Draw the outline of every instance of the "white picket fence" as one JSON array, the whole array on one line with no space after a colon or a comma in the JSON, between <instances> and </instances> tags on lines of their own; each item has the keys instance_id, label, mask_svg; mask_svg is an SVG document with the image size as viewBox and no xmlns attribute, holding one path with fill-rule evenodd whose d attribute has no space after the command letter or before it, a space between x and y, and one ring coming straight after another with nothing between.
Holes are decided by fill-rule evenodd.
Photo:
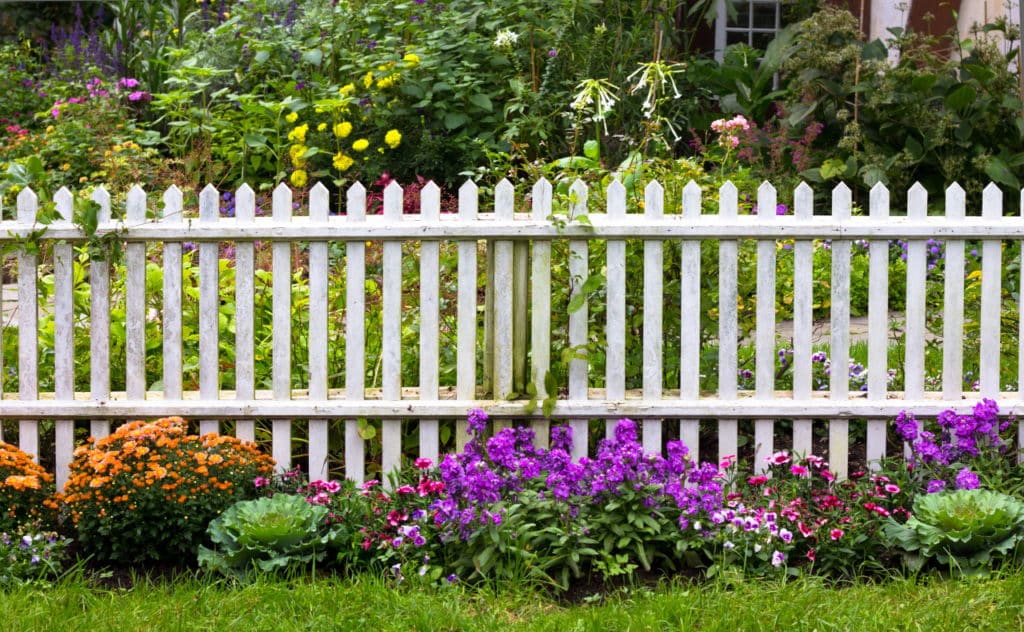
<instances>
[{"instance_id":1,"label":"white picket fence","mask_svg":"<svg viewBox=\"0 0 1024 632\"><path fill-rule=\"evenodd\" d=\"M852 216L851 191L842 183L832 191L831 215L813 215L813 191L804 184L795 190L793 216L776 216L776 190L766 182L757 190L757 217L738 217L737 188L728 183L719 190L717 214L702 214L701 189L692 182L684 188L682 210L665 213L663 186L653 181L645 188L642 214L627 212L627 191L618 181L608 186L605 209L588 208L588 188L579 181L570 186L569 222L552 221L552 186L542 179L528 191L532 213L516 213L515 189L507 180L495 187L493 212L479 212L477 187L469 182L459 190L458 214L440 214L440 190L431 183L422 190L420 214L402 216L402 189L393 183L384 191L382 215L366 215L366 191L359 183L348 189L346 215L330 215L328 190L317 184L308 195L308 215L293 216L292 193L284 184L274 190L272 217L255 217L255 192L246 185L237 190L235 218L220 217L218 192L210 185L200 193L198 218L185 218L182 192L173 186L163 194L161 218L146 219L147 194L137 186L128 193L124 220L111 221L110 194L99 188L92 197L101 207L100 233L119 231L126 243L126 392L110 392L110 263L91 262L90 358L73 357L72 244L86 236L71 222L73 195L63 188L53 196L61 220L49 225L42 239L52 244L52 263L22 247L17 256L18 393L3 394L0 420L19 420L19 446L38 455L40 420L54 420L58 479L63 485L74 446L74 420L91 420L92 436L106 436L111 421L177 415L200 420L201 431L218 431L219 420L235 418L238 437L254 439L254 419L273 419L272 451L281 468L292 465L292 424L308 423L308 470L315 476L327 473L329 419L345 419L343 460L347 477L364 478L366 441L359 434L359 419L382 419L382 465L385 470L400 464L402 424L418 425L420 455L438 458L440 419L463 419L470 408L484 408L499 425L529 418L544 443L551 422L522 399L512 400L514 363L523 362L528 328L530 373L541 400L551 360L552 242L567 239L573 297L589 273L588 243L606 240L606 358L604 389L591 388L590 372L602 370L581 357L571 360L566 393L557 401L550 419L569 421L575 431L577 456L588 452L588 419L641 419L644 448L661 450L664 419L679 423L679 436L696 452L701 420L715 420L719 457L737 453L739 419L753 419L757 462L772 452L776 419L793 418L793 450L810 452L813 423L827 423L829 460L845 476L850 444L849 419L867 418L866 460L885 455L887 422L904 408L931 417L950 406L966 411L982 397L997 399L1002 413L1024 412L1018 393L999 392L1002 241L1024 239L1024 217L1002 217L1002 192L992 184L984 190L981 217L966 217L966 193L954 183L946 192L945 216L927 216L927 192L918 184L909 191L906 216L890 216L889 192L879 184L871 191L868 215ZM851 250L853 239L870 242L868 391L850 393L844 370L825 393L812 392L812 247L815 239L831 239L831 366L846 367L849 361ZM757 296L775 297L777 240L794 240L793 391L775 390L776 318L774 299L758 301L756 313L756 389L738 391L737 244L746 238L757 241ZM942 392L925 392L926 242L929 237L946 241ZM273 241L273 379L270 391L257 390L254 380L254 244ZM904 392L887 392L889 242L908 239ZM700 392L701 314L701 240L719 241L718 392ZM982 240L980 392L963 392L964 248L967 239ZM440 242L454 241L458 251L457 283L457 378L453 387L441 387L439 376ZM328 243L345 242L345 392L328 390ZM292 392L291 339L292 244L308 243L309 325L308 391ZM401 383L402 242L419 242L419 379L415 389ZM643 242L643 363L642 390L626 391L626 284L641 281L626 278L626 239ZM663 257L666 247L681 247L679 389L663 389ZM235 243L235 389L220 390L218 243ZM366 242L382 241L382 380L379 390L366 385ZM162 392L146 392L146 262L160 250L164 275L161 320L163 371ZM38 386L38 271L53 264L55 392L41 393ZM182 323L182 243L198 243L199 323ZM489 392L478 374L478 252L488 257L487 361ZM0 222L0 242L11 242L36 230L37 195L26 189L17 197L17 220ZM185 325L199 328L199 392L182 390L182 336ZM588 305L568 315L568 346L584 346L588 339ZM74 392L74 363L90 362L91 391ZM513 279L529 265L528 289Z\"/></svg>"}]
</instances>

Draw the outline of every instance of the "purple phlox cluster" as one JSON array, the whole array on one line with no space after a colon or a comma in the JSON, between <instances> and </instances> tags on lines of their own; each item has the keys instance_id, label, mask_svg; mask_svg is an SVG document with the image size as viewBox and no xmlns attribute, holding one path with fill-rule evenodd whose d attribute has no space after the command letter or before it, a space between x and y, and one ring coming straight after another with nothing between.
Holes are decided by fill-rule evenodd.
<instances>
[{"instance_id":1,"label":"purple phlox cluster","mask_svg":"<svg viewBox=\"0 0 1024 632\"><path fill-rule=\"evenodd\" d=\"M956 488L959 490L966 490L977 489L980 485L979 479L976 473L972 472L969 468L965 467L956 474Z\"/></svg>"}]
</instances>

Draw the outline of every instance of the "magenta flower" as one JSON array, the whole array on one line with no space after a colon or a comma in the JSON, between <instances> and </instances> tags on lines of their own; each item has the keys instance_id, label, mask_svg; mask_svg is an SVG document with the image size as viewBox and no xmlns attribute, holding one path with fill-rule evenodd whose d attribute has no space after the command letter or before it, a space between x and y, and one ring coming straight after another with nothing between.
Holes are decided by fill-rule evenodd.
<instances>
[{"instance_id":1,"label":"magenta flower","mask_svg":"<svg viewBox=\"0 0 1024 632\"><path fill-rule=\"evenodd\" d=\"M844 534L844 530L836 528L830 531L830 536L833 541L838 541Z\"/></svg>"},{"instance_id":2,"label":"magenta flower","mask_svg":"<svg viewBox=\"0 0 1024 632\"><path fill-rule=\"evenodd\" d=\"M790 469L792 474L798 477L805 478L809 477L809 473L808 469L804 466L793 464Z\"/></svg>"},{"instance_id":3,"label":"magenta flower","mask_svg":"<svg viewBox=\"0 0 1024 632\"><path fill-rule=\"evenodd\" d=\"M415 459L414 465L417 469L424 470L429 469L433 465L433 461L431 459L424 457Z\"/></svg>"}]
</instances>

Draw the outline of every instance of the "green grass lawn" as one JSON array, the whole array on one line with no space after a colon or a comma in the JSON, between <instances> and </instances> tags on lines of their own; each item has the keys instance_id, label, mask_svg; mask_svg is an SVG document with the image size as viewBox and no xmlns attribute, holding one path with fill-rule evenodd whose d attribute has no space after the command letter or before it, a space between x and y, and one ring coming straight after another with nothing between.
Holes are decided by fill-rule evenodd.
<instances>
[{"instance_id":1,"label":"green grass lawn","mask_svg":"<svg viewBox=\"0 0 1024 632\"><path fill-rule=\"evenodd\" d=\"M487 588L392 586L376 578L273 581L237 587L202 579L162 584L141 584L130 590L98 590L78 580L67 580L54 587L19 587L0 594L0 614L4 630L290 630L763 630L1016 630L1024 628L1024 574L1010 574L985 580L901 579L836 588L816 580L727 582L722 580L695 584L666 583L652 589L639 588L572 604L561 603L523 587Z\"/></svg>"}]
</instances>

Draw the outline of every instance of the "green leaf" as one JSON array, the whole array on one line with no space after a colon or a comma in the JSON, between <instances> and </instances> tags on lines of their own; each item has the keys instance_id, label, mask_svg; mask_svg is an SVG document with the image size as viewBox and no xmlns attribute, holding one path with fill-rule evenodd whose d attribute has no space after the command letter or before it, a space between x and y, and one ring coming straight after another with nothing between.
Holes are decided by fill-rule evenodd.
<instances>
[{"instance_id":1,"label":"green leaf","mask_svg":"<svg viewBox=\"0 0 1024 632\"><path fill-rule=\"evenodd\" d=\"M452 130L456 129L467 123L470 119L466 114L459 112L448 112L444 118L444 124L447 129Z\"/></svg>"},{"instance_id":2,"label":"green leaf","mask_svg":"<svg viewBox=\"0 0 1024 632\"><path fill-rule=\"evenodd\" d=\"M321 64L323 57L323 51L318 48L313 48L302 54L302 60L312 65L317 66Z\"/></svg>"},{"instance_id":3,"label":"green leaf","mask_svg":"<svg viewBox=\"0 0 1024 632\"><path fill-rule=\"evenodd\" d=\"M955 111L960 111L965 109L974 102L977 97L977 92L973 87L967 84L962 84L947 95L945 101L947 107Z\"/></svg>"},{"instance_id":4,"label":"green leaf","mask_svg":"<svg viewBox=\"0 0 1024 632\"><path fill-rule=\"evenodd\" d=\"M585 142L584 145L583 152L586 157L592 160L598 160L600 155L600 145L598 141L593 139Z\"/></svg>"},{"instance_id":5,"label":"green leaf","mask_svg":"<svg viewBox=\"0 0 1024 632\"><path fill-rule=\"evenodd\" d=\"M994 182L1012 187L1016 189L1020 187L1020 182L1003 160L995 155L989 158L985 168L985 174Z\"/></svg>"},{"instance_id":6,"label":"green leaf","mask_svg":"<svg viewBox=\"0 0 1024 632\"><path fill-rule=\"evenodd\" d=\"M245 135L244 140L247 146L253 148L257 148L265 146L268 140L266 136L258 133L250 133Z\"/></svg>"},{"instance_id":7,"label":"green leaf","mask_svg":"<svg viewBox=\"0 0 1024 632\"><path fill-rule=\"evenodd\" d=\"M491 100L486 94L480 93L471 94L468 99L470 103L487 112L491 112L493 110L493 106Z\"/></svg>"},{"instance_id":8,"label":"green leaf","mask_svg":"<svg viewBox=\"0 0 1024 632\"><path fill-rule=\"evenodd\" d=\"M268 61L270 56L270 52L266 49L257 51L254 57L254 62L259 65L263 64Z\"/></svg>"}]
</instances>

